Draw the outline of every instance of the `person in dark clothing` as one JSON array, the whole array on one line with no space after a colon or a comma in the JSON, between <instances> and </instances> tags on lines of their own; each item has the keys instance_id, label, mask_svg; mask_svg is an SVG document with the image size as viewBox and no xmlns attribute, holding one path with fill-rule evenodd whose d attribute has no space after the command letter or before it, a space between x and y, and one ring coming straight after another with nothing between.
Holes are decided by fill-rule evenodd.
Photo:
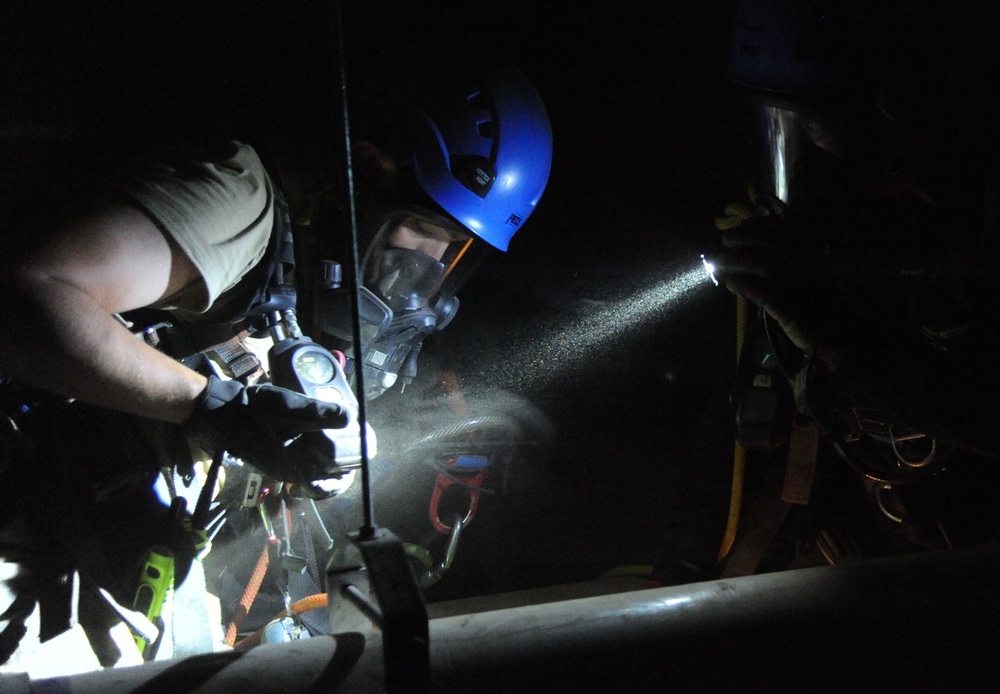
<instances>
[{"instance_id":1,"label":"person in dark clothing","mask_svg":"<svg viewBox=\"0 0 1000 694\"><path fill-rule=\"evenodd\" d=\"M761 489L773 515L757 522L756 548L738 544L719 570L725 575L754 572L761 567L842 561L891 553L976 544L996 539L1000 526L991 498L998 486L1000 379L992 357L1000 343L1000 280L995 123L997 97L979 26L989 20L950 9L937 14L897 6L777 2L739 4L734 27L729 77L760 124L761 164L749 188L750 204L733 205L718 223L722 243L711 255L717 280L746 303L750 316L732 400L737 437L752 459L770 461L771 485ZM781 527L790 546L783 559L767 565L764 552L775 554Z\"/></svg>"}]
</instances>

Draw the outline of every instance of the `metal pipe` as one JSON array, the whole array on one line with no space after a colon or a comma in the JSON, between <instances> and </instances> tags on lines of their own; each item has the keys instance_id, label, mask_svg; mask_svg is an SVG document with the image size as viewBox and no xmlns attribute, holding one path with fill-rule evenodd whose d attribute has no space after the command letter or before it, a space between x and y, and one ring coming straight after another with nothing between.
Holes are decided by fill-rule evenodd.
<instances>
[{"instance_id":1,"label":"metal pipe","mask_svg":"<svg viewBox=\"0 0 1000 694\"><path fill-rule=\"evenodd\" d=\"M173 660L156 661L133 667L113 668L71 676L33 680L21 675L0 675L0 692L14 692L18 694L148 694L154 692L169 692L173 694L231 694L235 692L252 692L256 694L321 694L344 691L338 688L345 672L352 668L364 644L364 639L355 633L332 637L318 637L261 645L247 651L226 651Z\"/></svg>"},{"instance_id":2,"label":"metal pipe","mask_svg":"<svg viewBox=\"0 0 1000 694\"><path fill-rule=\"evenodd\" d=\"M1000 642L1000 547L932 552L845 565L782 572L666 588L644 590L430 620L431 672L434 692L681 691L914 691L934 687L974 691L1000 672L995 650ZM379 661L378 644L371 640L344 691L373 691L354 674L374 670L365 660Z\"/></svg>"},{"instance_id":3,"label":"metal pipe","mask_svg":"<svg viewBox=\"0 0 1000 694\"><path fill-rule=\"evenodd\" d=\"M1000 674L997 646L1000 641L1000 547L995 546L930 552L848 564L575 599L430 620L430 665L433 692L679 691L980 691ZM232 674L259 672L275 676L252 679L255 692L290 691L384 692L386 683L380 631L354 632L257 647L227 667L242 666ZM147 690L150 677L174 666L176 674L194 675L200 657L34 682L31 692L71 691L75 694L121 694ZM222 671L204 679L198 694L238 690ZM0 679L0 688L24 682Z\"/></svg>"}]
</instances>

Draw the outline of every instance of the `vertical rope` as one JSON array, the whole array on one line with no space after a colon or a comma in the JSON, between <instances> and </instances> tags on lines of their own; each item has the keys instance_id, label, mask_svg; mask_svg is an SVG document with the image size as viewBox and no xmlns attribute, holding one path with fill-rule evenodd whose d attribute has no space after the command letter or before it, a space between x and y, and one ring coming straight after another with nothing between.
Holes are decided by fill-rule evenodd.
<instances>
[{"instance_id":1,"label":"vertical rope","mask_svg":"<svg viewBox=\"0 0 1000 694\"><path fill-rule=\"evenodd\" d=\"M255 599L269 565L269 546L265 545L238 606L237 610L228 626L224 639L225 645L234 646L239 627L247 615L251 606Z\"/></svg>"},{"instance_id":2,"label":"vertical rope","mask_svg":"<svg viewBox=\"0 0 1000 694\"><path fill-rule=\"evenodd\" d=\"M345 150L345 164L346 178L351 265L350 283L354 299L351 303L352 335L355 363L355 388L358 405L359 440L361 463L360 470L363 520L359 533L362 539L369 539L374 535L375 527L366 431L367 418L363 368L363 343L361 338L360 293L362 280L360 276L360 262L353 159L348 99L345 40L342 1L334 1L332 34L336 50L335 60L339 76L342 105L342 120Z\"/></svg>"},{"instance_id":3,"label":"vertical rope","mask_svg":"<svg viewBox=\"0 0 1000 694\"><path fill-rule=\"evenodd\" d=\"M720 562L729 554L735 541L741 512L746 451L737 439L734 443L734 458L731 494L728 520L718 558ZM736 356L738 365L744 342L749 309L746 299L742 297L737 297L736 334Z\"/></svg>"}]
</instances>

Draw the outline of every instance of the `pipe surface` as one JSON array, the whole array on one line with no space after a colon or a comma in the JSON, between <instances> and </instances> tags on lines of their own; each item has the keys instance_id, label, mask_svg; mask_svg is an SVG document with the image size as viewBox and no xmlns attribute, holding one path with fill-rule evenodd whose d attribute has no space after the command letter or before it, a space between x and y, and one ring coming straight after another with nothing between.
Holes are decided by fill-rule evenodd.
<instances>
[{"instance_id":1,"label":"pipe surface","mask_svg":"<svg viewBox=\"0 0 1000 694\"><path fill-rule=\"evenodd\" d=\"M430 665L432 692L710 691L714 692L793 691L986 691L1000 673L997 652L1000 641L1000 546L989 546L910 555L829 567L796 570L664 588L655 588L430 619ZM150 691L213 693L230 692L384 692L386 683L380 631L374 630L260 646L243 654L225 653L31 682L31 694L131 694ZM0 680L0 685L23 691L24 679ZM158 688L184 681L187 687Z\"/></svg>"},{"instance_id":2,"label":"pipe surface","mask_svg":"<svg viewBox=\"0 0 1000 694\"><path fill-rule=\"evenodd\" d=\"M1000 640L1000 549L992 547L932 552L847 565L796 570L665 588L651 589L437 619L430 622L431 668L433 692L692 691L980 691L1000 673L996 655ZM343 691L372 691L367 685L377 673L378 646L371 641Z\"/></svg>"}]
</instances>

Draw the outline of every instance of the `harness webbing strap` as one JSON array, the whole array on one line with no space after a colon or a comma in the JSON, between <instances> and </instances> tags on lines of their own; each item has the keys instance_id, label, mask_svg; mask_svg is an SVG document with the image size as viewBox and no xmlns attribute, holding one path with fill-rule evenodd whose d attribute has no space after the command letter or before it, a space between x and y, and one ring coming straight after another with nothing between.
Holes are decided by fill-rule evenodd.
<instances>
[{"instance_id":1,"label":"harness webbing strap","mask_svg":"<svg viewBox=\"0 0 1000 694\"><path fill-rule=\"evenodd\" d=\"M249 333L244 331L231 339L211 346L183 361L198 371L197 359L206 358L219 367L223 375L248 385L254 383L264 375L265 371L262 362L246 343Z\"/></svg>"},{"instance_id":2,"label":"harness webbing strap","mask_svg":"<svg viewBox=\"0 0 1000 694\"><path fill-rule=\"evenodd\" d=\"M241 380L256 380L263 372L262 364L252 350L246 345L245 340L247 333L242 333L231 340L212 347L207 351L221 359L233 378Z\"/></svg>"},{"instance_id":3,"label":"harness webbing strap","mask_svg":"<svg viewBox=\"0 0 1000 694\"><path fill-rule=\"evenodd\" d=\"M775 475L767 481L760 491L760 496L750 509L747 517L746 530L741 538L737 541L725 561L719 578L728 578L753 575L785 521L792 504L782 499L780 494L783 477Z\"/></svg>"}]
</instances>

